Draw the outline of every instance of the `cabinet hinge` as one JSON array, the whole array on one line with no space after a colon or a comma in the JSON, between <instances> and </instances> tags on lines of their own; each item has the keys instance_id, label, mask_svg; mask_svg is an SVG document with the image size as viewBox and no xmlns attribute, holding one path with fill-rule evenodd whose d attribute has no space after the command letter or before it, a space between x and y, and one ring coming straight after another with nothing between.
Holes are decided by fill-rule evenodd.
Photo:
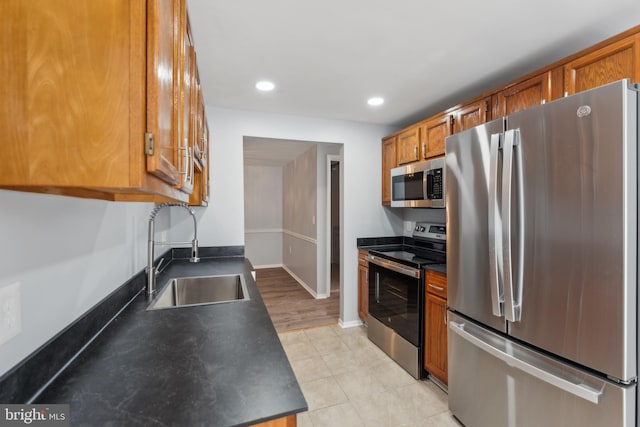
<instances>
[{"instance_id":1,"label":"cabinet hinge","mask_svg":"<svg viewBox=\"0 0 640 427\"><path fill-rule=\"evenodd\" d=\"M153 155L154 153L154 134L152 133L147 132L144 136L145 143L144 145L144 149L145 155Z\"/></svg>"}]
</instances>

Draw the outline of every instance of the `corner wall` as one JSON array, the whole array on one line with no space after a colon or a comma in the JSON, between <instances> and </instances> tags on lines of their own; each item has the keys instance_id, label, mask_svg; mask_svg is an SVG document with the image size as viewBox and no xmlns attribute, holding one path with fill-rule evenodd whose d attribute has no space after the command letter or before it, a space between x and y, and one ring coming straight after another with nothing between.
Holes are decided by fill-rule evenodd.
<instances>
[{"instance_id":1,"label":"corner wall","mask_svg":"<svg viewBox=\"0 0 640 427\"><path fill-rule=\"evenodd\" d=\"M283 180L284 184L283 209L284 248L283 261L284 267L305 286L312 295L318 296L318 289L317 272L320 267L317 263L318 240L317 227L317 192L318 188L317 169L317 157L318 149L316 144L312 144L310 148L301 154L293 161L284 166Z\"/></svg>"},{"instance_id":2,"label":"corner wall","mask_svg":"<svg viewBox=\"0 0 640 427\"><path fill-rule=\"evenodd\" d=\"M245 238L245 255L251 262L254 267L259 268L281 266L283 262L283 168L279 166L275 167L267 166L245 165L244 178Z\"/></svg>"}]
</instances>

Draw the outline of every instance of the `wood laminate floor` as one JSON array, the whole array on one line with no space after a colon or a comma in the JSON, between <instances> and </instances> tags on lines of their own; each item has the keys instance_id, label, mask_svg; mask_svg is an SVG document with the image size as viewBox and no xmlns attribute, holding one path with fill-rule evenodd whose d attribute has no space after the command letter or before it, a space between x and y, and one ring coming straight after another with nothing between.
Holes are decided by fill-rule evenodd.
<instances>
[{"instance_id":1,"label":"wood laminate floor","mask_svg":"<svg viewBox=\"0 0 640 427\"><path fill-rule=\"evenodd\" d=\"M329 298L323 299L316 299L282 268L256 269L256 282L271 318L278 332L328 325L337 323L339 316L339 290L332 290Z\"/></svg>"}]
</instances>

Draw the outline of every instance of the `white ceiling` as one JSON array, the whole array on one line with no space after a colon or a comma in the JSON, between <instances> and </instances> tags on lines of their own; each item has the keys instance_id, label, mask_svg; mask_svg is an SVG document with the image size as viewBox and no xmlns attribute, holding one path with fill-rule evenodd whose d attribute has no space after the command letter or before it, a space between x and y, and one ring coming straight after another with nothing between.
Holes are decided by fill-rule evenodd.
<instances>
[{"instance_id":1,"label":"white ceiling","mask_svg":"<svg viewBox=\"0 0 640 427\"><path fill-rule=\"evenodd\" d=\"M329 0L315 1L293 0L187 0L198 59L199 71L206 104L214 106L402 126L424 118L582 49L640 23L640 0L541 0L531 1L486 0L431 1L421 0ZM253 86L260 79L270 79L277 85L272 93L258 93ZM385 104L377 108L368 106L365 100L374 95L385 97Z\"/></svg>"}]
</instances>

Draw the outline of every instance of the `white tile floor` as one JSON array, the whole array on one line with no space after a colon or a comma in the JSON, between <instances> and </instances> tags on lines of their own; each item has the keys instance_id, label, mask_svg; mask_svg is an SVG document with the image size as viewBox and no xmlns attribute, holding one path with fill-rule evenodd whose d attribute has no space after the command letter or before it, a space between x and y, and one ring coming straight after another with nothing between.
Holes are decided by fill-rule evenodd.
<instances>
[{"instance_id":1,"label":"white tile floor","mask_svg":"<svg viewBox=\"0 0 640 427\"><path fill-rule=\"evenodd\" d=\"M443 427L460 427L447 409L447 395L429 381L417 381L402 369L367 338L365 327L343 329L336 325L279 334L280 338L309 406L309 411L298 415L298 427L339 427L361 426L384 427L406 426Z\"/></svg>"}]
</instances>

